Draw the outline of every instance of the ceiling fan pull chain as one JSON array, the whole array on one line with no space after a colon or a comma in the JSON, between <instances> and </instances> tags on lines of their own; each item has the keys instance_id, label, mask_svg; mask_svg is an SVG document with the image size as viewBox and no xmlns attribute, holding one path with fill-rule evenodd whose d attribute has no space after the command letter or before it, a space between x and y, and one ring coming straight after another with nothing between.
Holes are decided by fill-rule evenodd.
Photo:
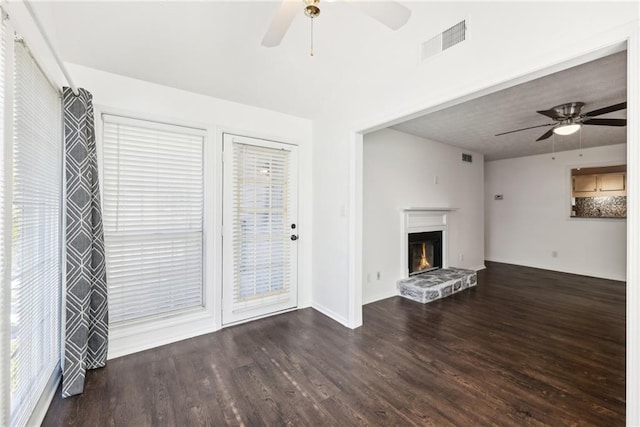
<instances>
[{"instance_id":1,"label":"ceiling fan pull chain","mask_svg":"<svg viewBox=\"0 0 640 427\"><path fill-rule=\"evenodd\" d=\"M311 29L310 34L310 56L314 56L313 41L313 23L314 19L312 18L309 20L311 21L310 28Z\"/></svg>"},{"instance_id":2,"label":"ceiling fan pull chain","mask_svg":"<svg viewBox=\"0 0 640 427\"><path fill-rule=\"evenodd\" d=\"M582 149L582 125L579 130L579 157L581 157L583 156Z\"/></svg>"}]
</instances>

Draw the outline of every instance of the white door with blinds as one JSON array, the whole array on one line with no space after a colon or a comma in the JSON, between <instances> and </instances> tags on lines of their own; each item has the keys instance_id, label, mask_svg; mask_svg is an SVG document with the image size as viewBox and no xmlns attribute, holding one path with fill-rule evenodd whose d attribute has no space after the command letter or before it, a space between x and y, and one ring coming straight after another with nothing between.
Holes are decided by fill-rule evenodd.
<instances>
[{"instance_id":1,"label":"white door with blinds","mask_svg":"<svg viewBox=\"0 0 640 427\"><path fill-rule=\"evenodd\" d=\"M205 131L191 128L111 115L103 114L103 139L102 143L104 226L109 298L110 318L112 323L143 320L150 317L171 316L189 310L202 309L204 303L203 272L204 165L203 148Z\"/></svg>"},{"instance_id":2,"label":"white door with blinds","mask_svg":"<svg viewBox=\"0 0 640 427\"><path fill-rule=\"evenodd\" d=\"M233 135L224 134L224 142L223 259L223 324L227 325L297 307L297 146Z\"/></svg>"}]
</instances>

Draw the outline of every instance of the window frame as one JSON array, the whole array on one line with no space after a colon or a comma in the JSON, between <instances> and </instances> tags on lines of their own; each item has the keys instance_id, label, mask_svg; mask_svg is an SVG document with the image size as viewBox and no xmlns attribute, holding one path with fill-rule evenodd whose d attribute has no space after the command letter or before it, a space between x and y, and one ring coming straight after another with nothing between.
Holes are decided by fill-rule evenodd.
<instances>
[{"instance_id":1,"label":"window frame","mask_svg":"<svg viewBox=\"0 0 640 427\"><path fill-rule=\"evenodd\" d=\"M166 314L119 322L110 325L108 359L114 358L215 331L221 329L221 303L216 291L216 286L221 286L221 270L219 240L213 231L218 217L217 194L218 190L215 179L218 173L217 153L215 149L217 139L217 132L211 125L179 118L138 112L94 103L95 128L101 202L104 213L104 128L103 115L116 116L174 126L204 130L203 155L203 188L204 194L203 207L204 211L203 226L203 306L174 312L170 315Z\"/></svg>"}]
</instances>

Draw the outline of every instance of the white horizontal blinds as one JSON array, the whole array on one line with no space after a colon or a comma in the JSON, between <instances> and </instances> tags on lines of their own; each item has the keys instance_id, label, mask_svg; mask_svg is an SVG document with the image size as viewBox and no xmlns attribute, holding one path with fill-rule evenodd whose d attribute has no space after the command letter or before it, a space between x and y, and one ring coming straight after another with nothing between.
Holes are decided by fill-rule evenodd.
<instances>
[{"instance_id":1,"label":"white horizontal blinds","mask_svg":"<svg viewBox=\"0 0 640 427\"><path fill-rule=\"evenodd\" d=\"M123 321L164 314L203 305L203 222L204 210L203 131L139 120L103 115L103 179L104 227L111 322Z\"/></svg>"},{"instance_id":2,"label":"white horizontal blinds","mask_svg":"<svg viewBox=\"0 0 640 427\"><path fill-rule=\"evenodd\" d=\"M0 18L0 426L8 425L10 417L10 330L10 289L8 285L10 278L6 276L9 271L7 260L10 248L5 246L8 242L4 235L7 231L5 218L10 215L10 210L4 205L8 195L6 186L5 171L10 168L5 167L6 158L5 153L10 138L5 138L5 89L6 34L5 20Z\"/></svg>"},{"instance_id":3,"label":"white horizontal blinds","mask_svg":"<svg viewBox=\"0 0 640 427\"><path fill-rule=\"evenodd\" d=\"M233 310L238 311L288 299L291 285L290 268L291 264L290 253L290 192L288 191L290 175L290 152L285 150L262 147L235 142L233 147L235 172L233 179L234 195L233 227L234 249L234 271Z\"/></svg>"},{"instance_id":4,"label":"white horizontal blinds","mask_svg":"<svg viewBox=\"0 0 640 427\"><path fill-rule=\"evenodd\" d=\"M11 402L12 424L23 425L35 406L47 382L58 366L60 353L60 302L61 280L60 255L61 239L60 235L61 189L61 109L59 93L52 87L22 43L15 43L14 97L13 184L11 315Z\"/></svg>"}]
</instances>

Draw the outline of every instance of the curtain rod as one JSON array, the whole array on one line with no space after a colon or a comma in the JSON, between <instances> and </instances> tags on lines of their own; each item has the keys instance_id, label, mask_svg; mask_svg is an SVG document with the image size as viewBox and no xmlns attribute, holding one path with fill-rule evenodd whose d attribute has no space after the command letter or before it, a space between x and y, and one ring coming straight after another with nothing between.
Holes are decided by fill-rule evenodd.
<instances>
[{"instance_id":1,"label":"curtain rod","mask_svg":"<svg viewBox=\"0 0 640 427\"><path fill-rule=\"evenodd\" d=\"M75 95L79 95L79 92L68 72L63 62L58 55L37 16L35 12L32 8L29 0L22 0L28 12L36 25L37 28L41 34L46 44L53 56L57 64Z\"/></svg>"}]
</instances>

